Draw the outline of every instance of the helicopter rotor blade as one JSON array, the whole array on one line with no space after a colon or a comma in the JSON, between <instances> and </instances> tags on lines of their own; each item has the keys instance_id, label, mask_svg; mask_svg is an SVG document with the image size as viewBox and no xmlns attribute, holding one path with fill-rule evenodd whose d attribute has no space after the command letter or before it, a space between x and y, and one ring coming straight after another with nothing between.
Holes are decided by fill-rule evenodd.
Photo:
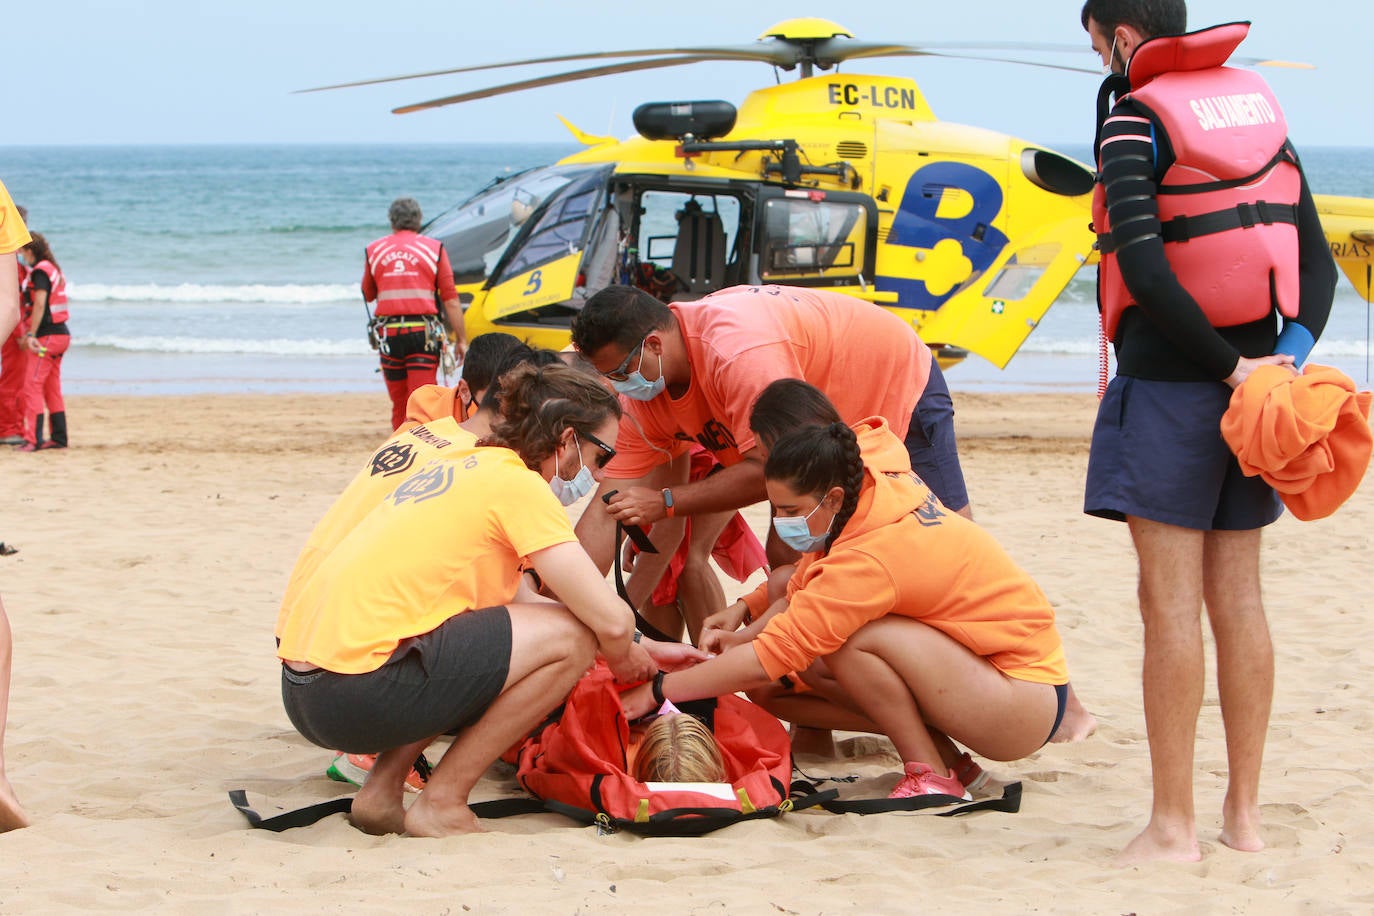
<instances>
[{"instance_id":1,"label":"helicopter rotor blade","mask_svg":"<svg viewBox=\"0 0 1374 916\"><path fill-rule=\"evenodd\" d=\"M794 66L800 56L796 48L780 44L773 46L761 42L756 46L728 46L695 48L626 50L570 54L453 68L355 81L297 90L296 95L345 88L351 88L439 76L544 64L632 57L678 56L706 59L756 61L787 67Z\"/></svg>"},{"instance_id":2,"label":"helicopter rotor blade","mask_svg":"<svg viewBox=\"0 0 1374 916\"><path fill-rule=\"evenodd\" d=\"M392 113L404 114L536 88L615 74L671 67L717 59L705 56L691 57L672 57L630 62L569 72L490 87L395 108Z\"/></svg>"}]
</instances>

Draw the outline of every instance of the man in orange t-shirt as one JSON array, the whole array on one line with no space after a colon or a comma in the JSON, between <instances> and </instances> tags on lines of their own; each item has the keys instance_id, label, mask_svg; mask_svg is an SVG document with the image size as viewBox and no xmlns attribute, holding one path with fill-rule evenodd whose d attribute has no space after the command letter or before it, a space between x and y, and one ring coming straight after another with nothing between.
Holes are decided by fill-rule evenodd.
<instances>
[{"instance_id":1,"label":"man in orange t-shirt","mask_svg":"<svg viewBox=\"0 0 1374 916\"><path fill-rule=\"evenodd\" d=\"M824 391L848 423L870 416L883 416L911 451L913 465L947 506L968 515L968 500L958 462L948 392L933 355L908 324L879 306L837 293L784 286L735 286L694 302L666 305L634 287L612 286L591 297L572 324L574 347L621 392L625 419L600 492L619 491L608 503L595 499L576 527L584 548L604 570L613 558L615 521L636 525L748 506L765 499L761 461L748 422L754 400L769 383L781 378L801 378ZM694 440L709 450L724 467L704 480L688 483L687 449ZM651 535L660 548L675 545L681 526L659 525ZM776 563L789 559L787 550L769 533L769 557Z\"/></svg>"}]
</instances>

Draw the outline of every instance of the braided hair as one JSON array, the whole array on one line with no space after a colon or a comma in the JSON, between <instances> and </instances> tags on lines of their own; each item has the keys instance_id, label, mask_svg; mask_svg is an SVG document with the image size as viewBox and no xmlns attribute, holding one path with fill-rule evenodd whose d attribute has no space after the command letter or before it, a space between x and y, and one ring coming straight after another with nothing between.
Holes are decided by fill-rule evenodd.
<instances>
[{"instance_id":1,"label":"braided hair","mask_svg":"<svg viewBox=\"0 0 1374 916\"><path fill-rule=\"evenodd\" d=\"M844 494L840 509L831 525L823 550L826 554L855 511L863 481L864 467L855 432L842 422L833 422L824 426L807 426L785 435L774 444L764 467L765 478L785 484L796 493L822 494L839 485Z\"/></svg>"},{"instance_id":2,"label":"braided hair","mask_svg":"<svg viewBox=\"0 0 1374 916\"><path fill-rule=\"evenodd\" d=\"M768 449L789 432L808 426L824 425L842 421L839 413L821 390L801 379L785 378L773 381L760 392L751 410L749 425L758 443Z\"/></svg>"},{"instance_id":3,"label":"braided hair","mask_svg":"<svg viewBox=\"0 0 1374 916\"><path fill-rule=\"evenodd\" d=\"M620 403L616 397L599 379L559 363L537 367L528 363L520 365L500 377L500 412L493 422L490 435L479 441L479 445L504 446L516 451L527 466L534 470L555 451L564 431L569 427L584 435L592 433L609 419L621 417Z\"/></svg>"}]
</instances>

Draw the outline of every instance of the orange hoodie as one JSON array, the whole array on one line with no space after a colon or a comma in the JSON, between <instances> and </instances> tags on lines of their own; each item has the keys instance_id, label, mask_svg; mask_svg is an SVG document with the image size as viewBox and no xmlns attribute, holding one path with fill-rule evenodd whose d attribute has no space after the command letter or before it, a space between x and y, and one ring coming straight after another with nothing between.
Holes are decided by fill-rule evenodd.
<instances>
[{"instance_id":1,"label":"orange hoodie","mask_svg":"<svg viewBox=\"0 0 1374 916\"><path fill-rule=\"evenodd\" d=\"M1051 605L1037 585L982 527L946 509L911 470L905 447L880 418L855 424L865 465L865 476L856 510L827 555L805 554L788 586L788 610L771 619L752 644L764 670L774 679L806 668L814 660L834 652L864 624L892 613L916 619L945 633L1015 679L1058 685L1069 682L1066 664Z\"/></svg>"},{"instance_id":2,"label":"orange hoodie","mask_svg":"<svg viewBox=\"0 0 1374 916\"><path fill-rule=\"evenodd\" d=\"M1258 475L1278 492L1285 505L1300 521L1329 517L1359 486L1374 450L1374 436L1368 423L1372 392L1356 391L1354 382L1335 368L1309 364L1299 376L1282 366L1263 366L1253 372L1232 394L1230 404L1221 421L1221 433L1247 477Z\"/></svg>"}]
</instances>

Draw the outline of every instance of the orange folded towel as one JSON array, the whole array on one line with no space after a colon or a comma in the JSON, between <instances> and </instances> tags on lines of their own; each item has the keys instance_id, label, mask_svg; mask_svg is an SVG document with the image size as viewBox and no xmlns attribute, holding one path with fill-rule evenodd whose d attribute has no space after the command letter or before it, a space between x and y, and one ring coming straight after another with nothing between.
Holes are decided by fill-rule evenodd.
<instances>
[{"instance_id":1,"label":"orange folded towel","mask_svg":"<svg viewBox=\"0 0 1374 916\"><path fill-rule=\"evenodd\" d=\"M1282 366L1262 366L1234 391L1221 423L1221 433L1246 476L1260 476L1275 489L1294 516L1305 521L1328 517L1355 492L1370 462L1374 439L1369 423L1372 392L1356 390L1355 383L1336 368L1309 364L1299 376Z\"/></svg>"}]
</instances>

